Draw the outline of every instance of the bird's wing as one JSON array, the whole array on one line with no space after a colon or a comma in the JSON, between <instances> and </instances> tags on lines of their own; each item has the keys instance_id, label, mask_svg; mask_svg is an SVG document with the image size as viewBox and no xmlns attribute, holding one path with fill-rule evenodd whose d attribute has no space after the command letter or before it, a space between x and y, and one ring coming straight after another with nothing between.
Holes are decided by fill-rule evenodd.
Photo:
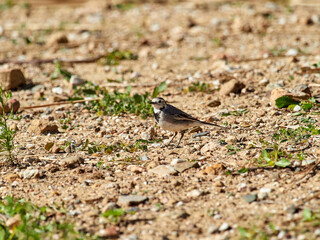
<instances>
[{"instance_id":1,"label":"bird's wing","mask_svg":"<svg viewBox=\"0 0 320 240\"><path fill-rule=\"evenodd\" d=\"M168 104L165 110L167 114L169 114L176 120L182 120L195 121L199 121L199 120L188 114L177 108L173 106Z\"/></svg>"}]
</instances>

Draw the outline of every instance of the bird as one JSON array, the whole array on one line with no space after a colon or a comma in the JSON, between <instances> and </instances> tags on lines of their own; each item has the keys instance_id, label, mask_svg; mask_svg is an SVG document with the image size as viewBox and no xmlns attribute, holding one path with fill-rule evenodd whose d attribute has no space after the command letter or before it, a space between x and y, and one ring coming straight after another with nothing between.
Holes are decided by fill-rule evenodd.
<instances>
[{"instance_id":1,"label":"bird","mask_svg":"<svg viewBox=\"0 0 320 240\"><path fill-rule=\"evenodd\" d=\"M153 108L154 117L158 125L163 129L169 131L174 132L173 137L169 141L167 145L168 146L180 131L181 136L176 146L178 147L185 133L189 128L197 126L206 125L214 126L223 127L213 123L204 122L199 120L179 109L167 103L164 99L160 97L156 97L151 100L151 104Z\"/></svg>"}]
</instances>

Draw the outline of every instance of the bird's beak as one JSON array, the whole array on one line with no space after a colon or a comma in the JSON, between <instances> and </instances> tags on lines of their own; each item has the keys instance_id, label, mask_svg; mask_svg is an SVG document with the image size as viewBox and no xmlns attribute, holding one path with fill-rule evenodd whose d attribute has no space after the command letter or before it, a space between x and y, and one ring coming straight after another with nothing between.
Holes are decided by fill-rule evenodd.
<instances>
[{"instance_id":1,"label":"bird's beak","mask_svg":"<svg viewBox=\"0 0 320 240\"><path fill-rule=\"evenodd\" d=\"M150 102L150 104L156 104L154 102Z\"/></svg>"}]
</instances>

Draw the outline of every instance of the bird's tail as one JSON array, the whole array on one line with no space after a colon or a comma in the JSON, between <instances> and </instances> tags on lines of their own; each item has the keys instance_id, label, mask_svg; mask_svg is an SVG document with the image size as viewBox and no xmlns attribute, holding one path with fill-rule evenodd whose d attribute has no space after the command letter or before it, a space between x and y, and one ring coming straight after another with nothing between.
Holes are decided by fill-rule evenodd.
<instances>
[{"instance_id":1,"label":"bird's tail","mask_svg":"<svg viewBox=\"0 0 320 240\"><path fill-rule=\"evenodd\" d=\"M205 121L201 121L199 122L205 125L217 126L218 127L225 128L225 126L221 126L213 123L203 122Z\"/></svg>"}]
</instances>

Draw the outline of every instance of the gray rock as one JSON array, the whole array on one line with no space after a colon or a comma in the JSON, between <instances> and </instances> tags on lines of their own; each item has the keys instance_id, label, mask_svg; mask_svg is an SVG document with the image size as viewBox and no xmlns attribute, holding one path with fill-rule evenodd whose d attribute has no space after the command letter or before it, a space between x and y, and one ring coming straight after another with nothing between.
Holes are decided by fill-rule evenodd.
<instances>
[{"instance_id":1,"label":"gray rock","mask_svg":"<svg viewBox=\"0 0 320 240\"><path fill-rule=\"evenodd\" d=\"M248 195L244 195L242 198L248 203L249 203L253 202L257 200L257 194L246 194Z\"/></svg>"},{"instance_id":2,"label":"gray rock","mask_svg":"<svg viewBox=\"0 0 320 240\"><path fill-rule=\"evenodd\" d=\"M178 163L174 165L174 169L180 173L185 171L186 170L195 167L193 168L198 168L199 166L198 162L182 162Z\"/></svg>"},{"instance_id":3,"label":"gray rock","mask_svg":"<svg viewBox=\"0 0 320 240\"><path fill-rule=\"evenodd\" d=\"M160 165L154 168L149 170L150 173L153 173L161 177L165 177L175 175L177 174L177 172L173 167L166 165Z\"/></svg>"},{"instance_id":4,"label":"gray rock","mask_svg":"<svg viewBox=\"0 0 320 240\"><path fill-rule=\"evenodd\" d=\"M39 175L39 170L37 169L28 169L30 170L26 169L28 170L23 171L22 175L24 179L28 179L38 177Z\"/></svg>"},{"instance_id":5,"label":"gray rock","mask_svg":"<svg viewBox=\"0 0 320 240\"><path fill-rule=\"evenodd\" d=\"M286 209L286 212L292 214L294 214L298 212L300 210L294 205L292 205Z\"/></svg>"},{"instance_id":6,"label":"gray rock","mask_svg":"<svg viewBox=\"0 0 320 240\"><path fill-rule=\"evenodd\" d=\"M205 136L209 136L210 134L210 133L208 130L207 132L203 132L197 133L192 136L193 138Z\"/></svg>"},{"instance_id":7,"label":"gray rock","mask_svg":"<svg viewBox=\"0 0 320 240\"><path fill-rule=\"evenodd\" d=\"M144 196L138 195L121 195L123 196L119 196L118 200L118 204L120 205L129 206L134 206L144 202L147 201L148 198Z\"/></svg>"},{"instance_id":8,"label":"gray rock","mask_svg":"<svg viewBox=\"0 0 320 240\"><path fill-rule=\"evenodd\" d=\"M147 161L148 160L148 156L146 155L144 155L139 158L143 161Z\"/></svg>"},{"instance_id":9,"label":"gray rock","mask_svg":"<svg viewBox=\"0 0 320 240\"><path fill-rule=\"evenodd\" d=\"M70 83L71 87L83 85L86 81L79 76L77 75L72 75L70 79Z\"/></svg>"},{"instance_id":10,"label":"gray rock","mask_svg":"<svg viewBox=\"0 0 320 240\"><path fill-rule=\"evenodd\" d=\"M282 88L284 85L278 82L274 83L273 81L272 83L270 83L266 86L266 90L271 91L274 89L278 88Z\"/></svg>"}]
</instances>

